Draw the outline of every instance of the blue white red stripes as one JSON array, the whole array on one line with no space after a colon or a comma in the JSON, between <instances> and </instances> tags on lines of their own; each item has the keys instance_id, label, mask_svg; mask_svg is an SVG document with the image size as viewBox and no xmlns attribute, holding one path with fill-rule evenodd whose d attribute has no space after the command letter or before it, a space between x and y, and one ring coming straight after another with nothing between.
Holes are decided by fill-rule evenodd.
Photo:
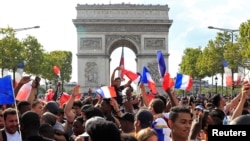
<instances>
[{"instance_id":1,"label":"blue white red stripes","mask_svg":"<svg viewBox=\"0 0 250 141\"><path fill-rule=\"evenodd\" d=\"M146 86L147 84L150 90L151 90L153 94L156 94L157 93L156 84L152 78L150 73L146 67L144 66L143 70L142 79L141 78L142 83L146 84Z\"/></svg>"},{"instance_id":2,"label":"blue white red stripes","mask_svg":"<svg viewBox=\"0 0 250 141\"><path fill-rule=\"evenodd\" d=\"M136 84L140 83L141 76L139 75L141 74L135 73L133 72L125 69L121 69L122 73L125 75Z\"/></svg>"},{"instance_id":3,"label":"blue white red stripes","mask_svg":"<svg viewBox=\"0 0 250 141\"><path fill-rule=\"evenodd\" d=\"M232 86L233 82L232 77L232 72L230 68L229 68L227 63L224 59L222 62L224 67L224 71L226 80L226 86Z\"/></svg>"},{"instance_id":4,"label":"blue white red stripes","mask_svg":"<svg viewBox=\"0 0 250 141\"><path fill-rule=\"evenodd\" d=\"M111 86L104 86L102 87L101 87L96 90L97 94L98 94L103 98L109 98L116 97L116 95L115 88Z\"/></svg>"},{"instance_id":5,"label":"blue white red stripes","mask_svg":"<svg viewBox=\"0 0 250 141\"><path fill-rule=\"evenodd\" d=\"M190 91L192 87L192 78L190 76L186 75L185 75L178 73L176 77L175 83L175 87L176 89L180 89L188 91Z\"/></svg>"},{"instance_id":6,"label":"blue white red stripes","mask_svg":"<svg viewBox=\"0 0 250 141\"><path fill-rule=\"evenodd\" d=\"M157 57L158 67L159 73L162 79L164 76L166 71L166 67L164 57L162 53L162 51L157 51Z\"/></svg>"}]
</instances>

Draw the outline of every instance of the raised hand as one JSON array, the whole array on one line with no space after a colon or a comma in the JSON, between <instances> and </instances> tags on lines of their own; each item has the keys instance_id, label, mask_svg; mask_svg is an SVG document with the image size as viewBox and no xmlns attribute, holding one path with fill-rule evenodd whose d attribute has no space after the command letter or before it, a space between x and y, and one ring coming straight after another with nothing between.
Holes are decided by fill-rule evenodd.
<instances>
[{"instance_id":1,"label":"raised hand","mask_svg":"<svg viewBox=\"0 0 250 141\"><path fill-rule=\"evenodd\" d=\"M79 89L80 89L80 85L76 85L73 89L72 97L75 97L80 94Z\"/></svg>"}]
</instances>

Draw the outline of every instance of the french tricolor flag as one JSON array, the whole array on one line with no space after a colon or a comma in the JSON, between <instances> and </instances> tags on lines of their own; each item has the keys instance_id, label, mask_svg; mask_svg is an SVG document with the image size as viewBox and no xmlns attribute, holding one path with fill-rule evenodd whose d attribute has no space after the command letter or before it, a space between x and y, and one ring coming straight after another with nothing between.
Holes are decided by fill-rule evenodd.
<instances>
[{"instance_id":1,"label":"french tricolor flag","mask_svg":"<svg viewBox=\"0 0 250 141\"><path fill-rule=\"evenodd\" d=\"M164 77L166 71L166 67L164 57L162 51L157 51L157 56L158 68L161 78L165 78Z\"/></svg>"},{"instance_id":2,"label":"french tricolor flag","mask_svg":"<svg viewBox=\"0 0 250 141\"><path fill-rule=\"evenodd\" d=\"M162 51L157 51L157 57L158 67L159 73L161 77L162 83L162 87L164 91L165 89L165 91L170 88L172 88L174 84L173 85L173 81L170 77L170 74L166 71L166 67L164 57Z\"/></svg>"},{"instance_id":3,"label":"french tricolor flag","mask_svg":"<svg viewBox=\"0 0 250 141\"><path fill-rule=\"evenodd\" d=\"M141 79L141 78L140 74L136 73L133 72L125 69L121 69L122 73L125 75L136 84L139 84Z\"/></svg>"},{"instance_id":4,"label":"french tricolor flag","mask_svg":"<svg viewBox=\"0 0 250 141\"><path fill-rule=\"evenodd\" d=\"M96 91L97 95L98 94L103 98L109 98L116 97L116 92L114 87L110 86L105 86L98 88Z\"/></svg>"},{"instance_id":5,"label":"french tricolor flag","mask_svg":"<svg viewBox=\"0 0 250 141\"><path fill-rule=\"evenodd\" d=\"M143 70L142 79L141 78L142 83L143 83L147 85L148 85L149 89L151 90L153 94L156 94L157 93L156 84L153 80L150 74L150 73L146 67L144 66Z\"/></svg>"},{"instance_id":6,"label":"french tricolor flag","mask_svg":"<svg viewBox=\"0 0 250 141\"><path fill-rule=\"evenodd\" d=\"M176 77L175 83L175 87L173 88L185 90L187 91L190 91L192 87L192 78L190 76L186 75L185 75L178 73Z\"/></svg>"},{"instance_id":7,"label":"french tricolor flag","mask_svg":"<svg viewBox=\"0 0 250 141\"><path fill-rule=\"evenodd\" d=\"M122 69L126 68L125 67L124 64L125 66L124 61L124 47L122 47L122 54L121 55L119 67ZM118 74L119 72L119 76L123 81L124 79L124 74L122 70L119 70Z\"/></svg>"},{"instance_id":8,"label":"french tricolor flag","mask_svg":"<svg viewBox=\"0 0 250 141\"><path fill-rule=\"evenodd\" d=\"M230 68L229 68L227 63L224 59L222 62L224 67L224 69L226 80L226 86L232 86L233 82L232 77L232 72Z\"/></svg>"}]
</instances>

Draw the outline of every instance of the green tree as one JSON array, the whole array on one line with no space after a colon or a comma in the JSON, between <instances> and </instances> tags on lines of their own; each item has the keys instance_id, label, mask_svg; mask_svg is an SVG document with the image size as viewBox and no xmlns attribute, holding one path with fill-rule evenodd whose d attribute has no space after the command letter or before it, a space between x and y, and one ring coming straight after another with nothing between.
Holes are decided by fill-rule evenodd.
<instances>
[{"instance_id":1,"label":"green tree","mask_svg":"<svg viewBox=\"0 0 250 141\"><path fill-rule=\"evenodd\" d=\"M29 36L23 40L23 42L25 50L24 54L25 58L24 60L25 62L25 72L30 74L39 75L40 77L41 73L42 75L43 69L41 66L41 62L45 61L44 60L44 51L43 47L38 41L35 37L31 36Z\"/></svg>"},{"instance_id":2,"label":"green tree","mask_svg":"<svg viewBox=\"0 0 250 141\"><path fill-rule=\"evenodd\" d=\"M14 83L15 79L15 72L18 65L18 64L22 62L24 58L22 53L24 52L24 47L22 42L16 37L15 36L15 31L11 28L7 27L9 28L1 29L1 34L2 32L3 37L1 40L1 54L2 54L0 58L1 60L1 68L7 68L13 71L13 83L16 84Z\"/></svg>"},{"instance_id":3,"label":"green tree","mask_svg":"<svg viewBox=\"0 0 250 141\"><path fill-rule=\"evenodd\" d=\"M239 32L239 36L238 41L239 45L241 48L241 52L240 52L242 56L242 60L241 64L248 69L250 69L250 59L249 61L250 55L250 20L246 20L248 21L244 22L240 25Z\"/></svg>"},{"instance_id":4,"label":"green tree","mask_svg":"<svg viewBox=\"0 0 250 141\"><path fill-rule=\"evenodd\" d=\"M182 60L180 66L180 72L184 74L189 75L193 78L199 77L199 69L198 71L197 66L196 64L198 59L202 52L200 47L198 48L188 48L184 50L184 55L182 56Z\"/></svg>"}]
</instances>

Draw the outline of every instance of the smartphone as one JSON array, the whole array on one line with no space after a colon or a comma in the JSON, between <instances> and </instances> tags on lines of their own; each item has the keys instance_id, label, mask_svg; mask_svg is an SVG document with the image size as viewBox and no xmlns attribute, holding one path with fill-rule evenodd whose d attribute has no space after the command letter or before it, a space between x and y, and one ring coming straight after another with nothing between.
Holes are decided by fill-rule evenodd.
<instances>
[{"instance_id":1,"label":"smartphone","mask_svg":"<svg viewBox=\"0 0 250 141\"><path fill-rule=\"evenodd\" d=\"M38 87L41 79L41 78L37 76L35 77L36 89Z\"/></svg>"}]
</instances>

